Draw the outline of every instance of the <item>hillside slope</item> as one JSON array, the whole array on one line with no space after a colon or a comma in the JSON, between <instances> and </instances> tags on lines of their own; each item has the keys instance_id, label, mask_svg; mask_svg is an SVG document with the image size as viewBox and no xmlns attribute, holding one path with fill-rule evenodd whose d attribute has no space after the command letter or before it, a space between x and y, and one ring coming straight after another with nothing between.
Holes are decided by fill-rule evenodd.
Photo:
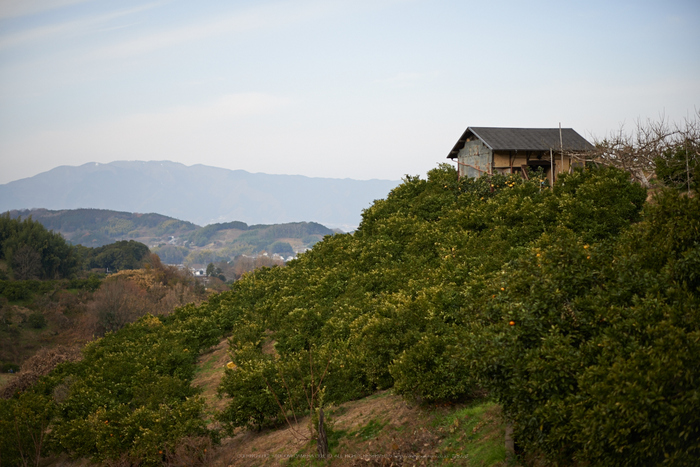
<instances>
[{"instance_id":1,"label":"hillside slope","mask_svg":"<svg viewBox=\"0 0 700 467\"><path fill-rule=\"evenodd\" d=\"M17 459L25 446L51 426L49 440L53 450L104 462L126 460L143 465L173 465L186 453L190 459L206 459L215 439L283 427L289 418L324 412L342 417L335 409L390 389L412 407L457 406L460 411L482 406L484 393L498 402L522 452L549 464L622 465L694 465L700 453L700 408L698 395L700 324L700 198L662 189L648 203L646 189L630 182L629 174L611 168L590 168L562 176L551 190L536 172L526 181L513 174L460 180L452 167L443 166L428 173L427 181L411 177L363 213L363 222L355 233L329 236L283 268L267 268L247 274L200 306L186 305L170 316L149 316L86 347L82 361L61 367L14 400L0 401L0 455ZM208 411L208 396L197 387L197 361L227 336L228 354L218 393L225 397L222 411ZM340 437L329 436L329 450L343 449L343 439L367 436L378 443L377 455L403 448L374 439L385 421L366 420ZM453 442L454 453L464 451L481 425L477 424ZM434 450L439 438L411 439L409 448ZM18 413L37 413L22 433L15 430ZM469 413L452 418L448 426L456 433ZM314 452L311 444L298 452L307 456ZM371 457L360 462L385 462Z\"/></svg>"},{"instance_id":2,"label":"hillside slope","mask_svg":"<svg viewBox=\"0 0 700 467\"><path fill-rule=\"evenodd\" d=\"M487 400L479 400L469 404L443 404L422 407L410 404L390 391L381 391L367 397L329 408L331 461L320 465L342 466L429 465L489 467L505 466L504 423L499 406ZM280 427L259 432L242 430L233 436L223 438L220 445L211 447L205 465L218 467L237 466L307 465L313 463L316 450L313 433L309 432L309 416L301 416L298 420ZM207 406L205 413L212 418L230 402L229 398L217 396L217 391L229 359L227 341L225 340L200 356L193 384L202 389Z\"/></svg>"}]
</instances>

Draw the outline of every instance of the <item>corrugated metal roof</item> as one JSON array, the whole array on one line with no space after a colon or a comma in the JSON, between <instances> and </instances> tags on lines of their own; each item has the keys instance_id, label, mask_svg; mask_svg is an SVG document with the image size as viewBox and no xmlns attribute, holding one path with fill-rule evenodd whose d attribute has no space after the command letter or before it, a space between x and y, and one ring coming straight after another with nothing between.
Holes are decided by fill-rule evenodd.
<instances>
[{"instance_id":1,"label":"corrugated metal roof","mask_svg":"<svg viewBox=\"0 0 700 467\"><path fill-rule=\"evenodd\" d=\"M480 139L489 149L500 151L547 151L551 149L556 150L560 149L560 143L559 128L510 128L488 127L468 127L450 153L447 158L455 158L464 145L468 136L473 135ZM589 151L595 149L592 145L571 128L562 128L561 133L564 151Z\"/></svg>"}]
</instances>

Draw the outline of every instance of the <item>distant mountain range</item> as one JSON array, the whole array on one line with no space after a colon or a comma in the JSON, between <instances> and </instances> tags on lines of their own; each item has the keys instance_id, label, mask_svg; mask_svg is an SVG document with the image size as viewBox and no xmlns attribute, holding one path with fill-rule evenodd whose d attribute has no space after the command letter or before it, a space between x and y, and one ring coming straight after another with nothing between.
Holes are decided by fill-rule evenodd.
<instances>
[{"instance_id":1,"label":"distant mountain range","mask_svg":"<svg viewBox=\"0 0 700 467\"><path fill-rule=\"evenodd\" d=\"M360 223L362 210L370 206L374 200L383 198L401 181L313 178L294 175L272 175L198 165L189 166L167 161L118 161L106 164L90 163L79 166L62 166L32 177L0 185L0 212L16 209L43 208L53 210L92 208L141 213L157 213L199 225L236 221L252 224L276 224L305 221L314 222L345 231L353 230Z\"/></svg>"}]
</instances>

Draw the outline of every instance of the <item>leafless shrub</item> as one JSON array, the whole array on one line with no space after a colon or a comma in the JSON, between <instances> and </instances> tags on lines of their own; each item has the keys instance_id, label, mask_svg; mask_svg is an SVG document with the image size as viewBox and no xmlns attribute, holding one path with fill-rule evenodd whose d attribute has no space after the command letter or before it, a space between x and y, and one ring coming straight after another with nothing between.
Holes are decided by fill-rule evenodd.
<instances>
[{"instance_id":1,"label":"leafless shrub","mask_svg":"<svg viewBox=\"0 0 700 467\"><path fill-rule=\"evenodd\" d=\"M145 301L145 291L132 281L123 279L105 281L94 295L94 301L89 304L88 309L91 315L97 318L96 334L103 335L107 332L113 332L119 330L127 324L134 321L147 312Z\"/></svg>"},{"instance_id":2,"label":"leafless shrub","mask_svg":"<svg viewBox=\"0 0 700 467\"><path fill-rule=\"evenodd\" d=\"M663 117L657 121L648 120L643 123L640 119L636 122L632 131L628 131L624 126L601 139L594 139L595 151L583 155L579 154L572 155L577 160L617 167L630 173L633 179L648 187L650 178L654 174L658 159L670 157L673 152L679 149L684 149L690 160L686 161L688 167L700 159L700 110L694 116L685 119L682 123L670 123Z\"/></svg>"},{"instance_id":3,"label":"leafless shrub","mask_svg":"<svg viewBox=\"0 0 700 467\"><path fill-rule=\"evenodd\" d=\"M165 465L169 467L200 466L205 466L210 465L212 456L212 440L208 437L184 437L178 441L177 446L172 450L166 452L166 458Z\"/></svg>"},{"instance_id":4,"label":"leafless shrub","mask_svg":"<svg viewBox=\"0 0 700 467\"><path fill-rule=\"evenodd\" d=\"M194 289L182 283L176 283L173 287L167 288L165 292L158 302L158 309L156 314L170 314L175 308L180 307L188 303L197 302L198 298L194 292Z\"/></svg>"},{"instance_id":5,"label":"leafless shrub","mask_svg":"<svg viewBox=\"0 0 700 467\"><path fill-rule=\"evenodd\" d=\"M7 399L11 397L17 392L21 392L32 386L38 379L52 371L59 364L68 361L76 361L83 357L78 347L58 346L50 349L43 348L33 356L26 360L22 365L19 375L3 388L0 397Z\"/></svg>"},{"instance_id":6,"label":"leafless shrub","mask_svg":"<svg viewBox=\"0 0 700 467\"><path fill-rule=\"evenodd\" d=\"M235 258L231 264L224 268L223 272L227 278L237 280L241 278L245 274L263 267L283 266L284 262L280 260L271 258L266 256L249 257L241 255Z\"/></svg>"},{"instance_id":7,"label":"leafless shrub","mask_svg":"<svg viewBox=\"0 0 700 467\"><path fill-rule=\"evenodd\" d=\"M156 281L164 286L174 286L175 284L182 283L190 285L193 285L195 279L185 270L180 270L176 267L171 265L164 265L157 254L151 253L145 265L146 270L153 273Z\"/></svg>"},{"instance_id":8,"label":"leafless shrub","mask_svg":"<svg viewBox=\"0 0 700 467\"><path fill-rule=\"evenodd\" d=\"M69 329L71 324L71 320L59 311L54 310L50 310L46 315L47 319L51 324L52 329L64 330Z\"/></svg>"}]
</instances>

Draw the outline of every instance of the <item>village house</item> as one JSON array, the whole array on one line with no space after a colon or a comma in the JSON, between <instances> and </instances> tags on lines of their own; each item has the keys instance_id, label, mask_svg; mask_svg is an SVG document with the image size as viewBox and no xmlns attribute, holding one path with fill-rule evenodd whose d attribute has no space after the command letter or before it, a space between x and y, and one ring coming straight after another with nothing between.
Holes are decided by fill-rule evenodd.
<instances>
[{"instance_id":1,"label":"village house","mask_svg":"<svg viewBox=\"0 0 700 467\"><path fill-rule=\"evenodd\" d=\"M556 174L568 172L577 165L576 156L593 150L594 146L572 129L548 128L543 129L528 128L468 127L459 139L447 157L452 160L457 159L459 176L477 178L485 174L501 174L520 173L527 179L527 168L535 169L539 167L543 168L550 183L556 179Z\"/></svg>"}]
</instances>

